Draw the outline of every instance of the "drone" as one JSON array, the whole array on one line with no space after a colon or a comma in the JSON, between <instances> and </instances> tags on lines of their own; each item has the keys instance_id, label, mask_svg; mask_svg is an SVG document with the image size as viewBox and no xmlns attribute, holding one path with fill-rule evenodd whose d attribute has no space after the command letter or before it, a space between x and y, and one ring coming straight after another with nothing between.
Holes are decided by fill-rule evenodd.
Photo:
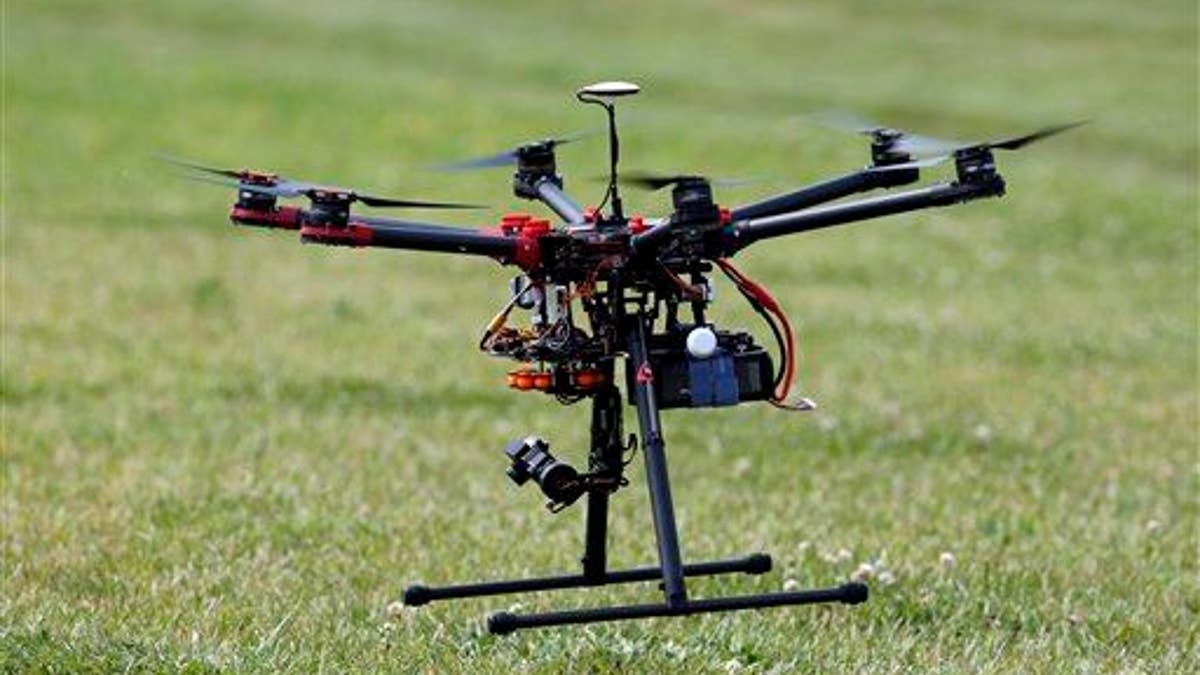
<instances>
[{"instance_id":1,"label":"drone","mask_svg":"<svg viewBox=\"0 0 1200 675\"><path fill-rule=\"evenodd\" d=\"M586 468L578 469L555 457L547 441L534 435L513 440L503 448L508 475L517 485L536 484L552 513L586 500L584 550L578 574L439 586L412 585L404 591L404 604L414 607L451 599L639 582L659 582L661 602L530 613L499 612L488 617L487 631L501 635L528 628L833 602L855 605L867 601L869 587L856 581L828 588L698 599L689 596L687 578L734 573L761 575L773 568L768 553L699 563L683 562L670 485L661 410L701 409L761 401L792 412L814 409L815 403L805 398L788 401L797 361L794 332L778 300L731 262L740 251L758 242L869 219L1005 195L1005 182L997 170L995 152L1015 150L1083 123L1053 125L1015 138L969 143L943 141L843 116L836 122L870 138L870 164L859 170L731 209L713 199L719 181L697 174L620 173L615 103L640 92L638 84L603 81L577 90L578 101L599 106L606 112L609 156L607 187L599 206L583 208L567 194L556 164L556 149L579 138L544 138L497 154L441 167L454 170L510 166L514 196L547 206L555 221L526 213L507 213L492 227L475 228L359 214L352 207L444 209L479 208L472 204L390 198L243 169L220 169L175 159L192 177L236 188L237 199L228 216L235 225L298 231L303 242L321 245L419 250L487 258L516 269L503 307L484 327L478 346L484 353L517 362L505 377L513 391L544 393L564 405L591 400L590 443ZM658 552L657 565L610 571L607 562L607 526L610 498L629 483L624 470L641 449ZM711 278L720 271L770 328L779 362L749 332L717 328L706 314L714 296ZM658 191L670 188L671 213L659 219L624 213L622 186ZM952 162L956 179L885 195L837 201L856 194L918 183L922 169ZM626 404L636 408L638 433L626 435L621 415ZM279 202L306 197L307 209ZM528 320L513 320L518 309Z\"/></svg>"}]
</instances>

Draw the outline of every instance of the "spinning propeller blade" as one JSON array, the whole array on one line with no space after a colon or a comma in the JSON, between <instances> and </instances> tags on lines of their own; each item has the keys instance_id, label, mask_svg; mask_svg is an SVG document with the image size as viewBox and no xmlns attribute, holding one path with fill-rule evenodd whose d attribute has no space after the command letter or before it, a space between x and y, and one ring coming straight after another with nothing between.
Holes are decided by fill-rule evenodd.
<instances>
[{"instance_id":1,"label":"spinning propeller blade","mask_svg":"<svg viewBox=\"0 0 1200 675\"><path fill-rule=\"evenodd\" d=\"M812 114L810 118L826 126L871 136L876 143L886 144L890 150L922 159L896 164L875 166L872 171L892 171L932 166L945 161L958 152L969 150L1016 150L1035 142L1086 124L1086 120L1044 127L1028 134L1011 138L973 143L942 139L910 133L902 130L875 124L856 113L839 111Z\"/></svg>"},{"instance_id":2,"label":"spinning propeller blade","mask_svg":"<svg viewBox=\"0 0 1200 675\"><path fill-rule=\"evenodd\" d=\"M190 170L237 179L242 179L253 173L246 169L225 169L206 166L187 160L161 153L158 153L154 156L161 161L176 165Z\"/></svg>"},{"instance_id":3,"label":"spinning propeller blade","mask_svg":"<svg viewBox=\"0 0 1200 675\"><path fill-rule=\"evenodd\" d=\"M548 138L523 144L512 149L489 155L448 163L435 165L431 168L440 171L460 171L508 166L516 164L521 148L533 145L543 145L552 150L556 147L595 136L602 132L593 130L556 138Z\"/></svg>"},{"instance_id":4,"label":"spinning propeller blade","mask_svg":"<svg viewBox=\"0 0 1200 675\"><path fill-rule=\"evenodd\" d=\"M950 159L952 155L943 155L932 157L895 164L873 166L866 169L867 171L876 172L883 172L925 168L935 166L944 162Z\"/></svg>"},{"instance_id":5,"label":"spinning propeller blade","mask_svg":"<svg viewBox=\"0 0 1200 675\"><path fill-rule=\"evenodd\" d=\"M514 164L517 160L517 150L510 150L492 155L479 157L458 162L436 165L435 170L447 172L499 167Z\"/></svg>"},{"instance_id":6,"label":"spinning propeller blade","mask_svg":"<svg viewBox=\"0 0 1200 675\"><path fill-rule=\"evenodd\" d=\"M280 198L293 198L303 196L319 201L323 196L340 197L350 202L360 202L368 206L380 208L468 209L482 209L486 206L458 203L402 199L363 194L349 188L335 187L288 179L276 174L241 169L237 170L216 168L165 155L158 155L159 159L185 168L196 173L185 175L189 179L217 184Z\"/></svg>"},{"instance_id":7,"label":"spinning propeller blade","mask_svg":"<svg viewBox=\"0 0 1200 675\"><path fill-rule=\"evenodd\" d=\"M736 187L761 182L765 179L758 178L711 178L696 174L683 174L673 175L642 171L629 171L619 175L618 182L623 185L649 191L655 191L688 180L702 180L715 187ZM607 181L607 176L601 179Z\"/></svg>"},{"instance_id":8,"label":"spinning propeller blade","mask_svg":"<svg viewBox=\"0 0 1200 675\"><path fill-rule=\"evenodd\" d=\"M180 176L186 180L209 183L239 189L268 194L275 196L280 196L275 189L269 187L244 184L238 181L211 177L206 175L191 175L185 174Z\"/></svg>"},{"instance_id":9,"label":"spinning propeller blade","mask_svg":"<svg viewBox=\"0 0 1200 675\"><path fill-rule=\"evenodd\" d=\"M1026 145L1075 128L1090 123L1089 119L1075 122L1048 126L1026 135L987 143L985 147L1007 150L1016 150Z\"/></svg>"},{"instance_id":10,"label":"spinning propeller blade","mask_svg":"<svg viewBox=\"0 0 1200 675\"><path fill-rule=\"evenodd\" d=\"M356 193L351 193L355 200L372 207L381 208L413 208L436 209L460 209L464 210L477 209L483 209L488 207L482 205L448 202L398 199L381 197Z\"/></svg>"},{"instance_id":11,"label":"spinning propeller blade","mask_svg":"<svg viewBox=\"0 0 1200 675\"><path fill-rule=\"evenodd\" d=\"M874 123L861 115L850 111L823 111L807 116L823 126L859 134L870 136L879 141L891 141L894 150L916 156L947 154L966 144L954 140L942 139L916 134Z\"/></svg>"}]
</instances>

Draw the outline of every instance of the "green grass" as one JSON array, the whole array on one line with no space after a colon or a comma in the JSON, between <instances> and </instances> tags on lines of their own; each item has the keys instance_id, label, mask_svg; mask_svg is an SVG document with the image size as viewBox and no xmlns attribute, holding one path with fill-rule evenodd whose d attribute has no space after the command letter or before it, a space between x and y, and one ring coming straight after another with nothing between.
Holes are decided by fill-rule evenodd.
<instances>
[{"instance_id":1,"label":"green grass","mask_svg":"<svg viewBox=\"0 0 1200 675\"><path fill-rule=\"evenodd\" d=\"M3 585L0 594L0 668L9 671L737 671L1178 671L1196 667L1200 599L1197 565L1197 12L1195 2L810 3L336 3L293 1L7 3L4 38ZM826 231L746 251L742 267L774 290L803 332L802 391L821 401L819 413L791 416L760 407L664 415L686 558L696 560L769 549L778 562L771 575L695 581L695 596L839 583L863 561L877 561L895 577L860 608L818 607L530 632L499 639L482 634L482 616L514 601L498 597L388 613L405 585L572 570L580 553L580 509L553 517L503 477L502 442L535 431L573 460L585 450L587 413L503 388L504 364L475 354L476 331L502 301L507 271L485 262L406 253L297 247L293 237L228 228L224 191L174 179L149 159L160 150L219 163L248 164L407 195L478 200L514 209L503 172L446 177L418 170L438 160L492 151L529 136L596 127L599 115L571 100L575 86L612 77L641 81L645 93L623 107L625 166L810 180L863 163L863 143L802 122L801 112L844 107L931 133L974 138L1085 117L1095 124L1001 161L1011 192L1005 199ZM643 480L638 470L613 506L612 563L623 567L655 560ZM586 202L599 197L604 148L598 140L562 151L568 182ZM647 600L649 585L524 597L526 610ZM727 285L714 311L725 325L762 328ZM660 196L636 195L630 205L657 214ZM732 204L780 185L723 192Z\"/></svg>"}]
</instances>

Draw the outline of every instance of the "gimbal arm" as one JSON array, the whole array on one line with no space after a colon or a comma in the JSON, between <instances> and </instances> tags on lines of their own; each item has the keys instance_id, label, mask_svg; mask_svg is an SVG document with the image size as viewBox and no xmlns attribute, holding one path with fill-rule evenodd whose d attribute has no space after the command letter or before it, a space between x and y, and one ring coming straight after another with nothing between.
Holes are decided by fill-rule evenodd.
<instances>
[{"instance_id":1,"label":"gimbal arm","mask_svg":"<svg viewBox=\"0 0 1200 675\"><path fill-rule=\"evenodd\" d=\"M939 184L915 190L797 212L735 222L727 239L730 254L760 240L932 207L947 206L980 198L1000 196L1004 193L1004 182L998 175L993 174L966 181Z\"/></svg>"},{"instance_id":2,"label":"gimbal arm","mask_svg":"<svg viewBox=\"0 0 1200 675\"><path fill-rule=\"evenodd\" d=\"M732 212L732 218L736 221L760 218L804 209L854 194L880 188L894 187L915 182L919 179L919 170L915 168L895 169L891 170L868 168L858 172L820 182L789 193L779 195L736 208Z\"/></svg>"}]
</instances>

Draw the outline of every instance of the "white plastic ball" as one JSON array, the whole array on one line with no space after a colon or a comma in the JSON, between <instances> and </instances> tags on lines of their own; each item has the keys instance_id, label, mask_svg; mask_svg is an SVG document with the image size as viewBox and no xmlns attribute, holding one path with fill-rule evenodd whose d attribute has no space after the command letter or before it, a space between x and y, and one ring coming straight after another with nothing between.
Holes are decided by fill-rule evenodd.
<instances>
[{"instance_id":1,"label":"white plastic ball","mask_svg":"<svg viewBox=\"0 0 1200 675\"><path fill-rule=\"evenodd\" d=\"M702 326L693 329L687 336L686 345L688 351L694 358L705 359L710 357L717 351L717 337L714 331L707 327Z\"/></svg>"}]
</instances>

